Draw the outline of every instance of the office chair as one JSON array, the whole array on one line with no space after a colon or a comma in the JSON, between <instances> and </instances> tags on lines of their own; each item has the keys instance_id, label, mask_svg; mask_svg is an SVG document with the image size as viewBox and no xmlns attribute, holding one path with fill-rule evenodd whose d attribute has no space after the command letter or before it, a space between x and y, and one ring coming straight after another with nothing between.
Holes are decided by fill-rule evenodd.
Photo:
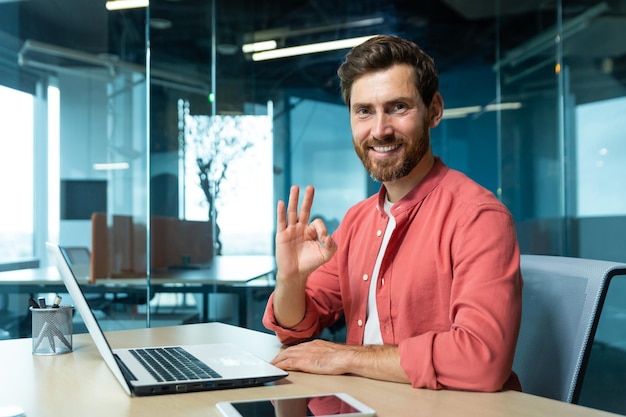
<instances>
[{"instance_id":1,"label":"office chair","mask_svg":"<svg viewBox=\"0 0 626 417\"><path fill-rule=\"evenodd\" d=\"M596 260L556 256L534 255L521 255L521 271L524 279L522 321L513 368L519 377L524 392L571 403L577 403L599 318L610 281L614 276L626 274L626 264Z\"/></svg>"},{"instance_id":2,"label":"office chair","mask_svg":"<svg viewBox=\"0 0 626 417\"><path fill-rule=\"evenodd\" d=\"M86 296L92 309L110 313L113 306L116 304L123 306L134 306L146 304L148 302L145 290L129 290L128 292L122 293L113 292L112 294L87 294ZM75 276L79 279L89 280L91 269L90 265L91 259L91 254L88 248L84 247L60 247L69 261L69 265Z\"/></svg>"}]
</instances>

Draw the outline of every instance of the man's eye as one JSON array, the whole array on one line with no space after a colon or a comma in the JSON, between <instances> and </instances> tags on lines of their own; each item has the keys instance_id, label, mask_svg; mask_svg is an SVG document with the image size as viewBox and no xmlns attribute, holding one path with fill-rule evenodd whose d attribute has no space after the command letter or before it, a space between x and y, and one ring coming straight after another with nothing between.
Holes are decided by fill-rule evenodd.
<instances>
[{"instance_id":1,"label":"man's eye","mask_svg":"<svg viewBox=\"0 0 626 417\"><path fill-rule=\"evenodd\" d=\"M394 111L401 111L406 109L408 107L404 104L400 103L394 105Z\"/></svg>"},{"instance_id":2,"label":"man's eye","mask_svg":"<svg viewBox=\"0 0 626 417\"><path fill-rule=\"evenodd\" d=\"M359 115L368 115L370 113L368 109L366 108L360 108L356 110L356 114Z\"/></svg>"}]
</instances>

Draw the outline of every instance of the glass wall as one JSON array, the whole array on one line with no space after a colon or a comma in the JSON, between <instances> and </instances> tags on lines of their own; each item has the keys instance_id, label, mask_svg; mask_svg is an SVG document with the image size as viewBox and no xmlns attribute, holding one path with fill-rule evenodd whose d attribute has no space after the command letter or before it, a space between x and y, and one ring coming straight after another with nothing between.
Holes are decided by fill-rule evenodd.
<instances>
[{"instance_id":1,"label":"glass wall","mask_svg":"<svg viewBox=\"0 0 626 417\"><path fill-rule=\"evenodd\" d=\"M499 17L500 48L495 65L501 102L519 102L518 110L501 112L498 122L502 187L501 198L515 216L522 251L526 253L559 255L619 261L626 260L626 245L622 237L626 231L626 215L623 188L626 133L624 122L626 75L624 68L626 49L621 41L626 33L623 4L594 1L583 4L564 0L553 5L531 11L534 19L525 20L533 35L521 41L515 27L516 15ZM580 396L581 404L622 414L626 411L621 395L624 385L624 315L624 281L616 279L611 282L596 333Z\"/></svg>"},{"instance_id":2,"label":"glass wall","mask_svg":"<svg viewBox=\"0 0 626 417\"><path fill-rule=\"evenodd\" d=\"M377 188L365 178L350 148L347 114L340 101L335 71L346 50L258 62L240 48L250 40L277 40L279 46L383 32L402 34L417 41L436 58L441 71L441 87L447 110L443 124L432 133L433 148L450 166L462 170L500 196L515 215L524 251L623 260L623 243L605 239L623 228L624 197L612 190L619 189L622 121L619 116L624 94L623 48L617 40L623 32L619 3L565 1L557 4L515 6L502 2L494 8L476 3L471 9L456 1L441 2L398 19L405 5L370 1L352 6L341 6L332 19L307 2L283 10L269 2L204 2L192 5L182 2L154 1L148 9L109 11L100 6L77 5L69 0L58 4L67 15L77 7L92 20L88 28L78 18L64 23L66 30L53 32L61 23L47 18L45 1L25 4L3 3L3 85L33 96L33 141L46 136L46 116L36 109L47 106L47 85L58 85L62 110L59 114L60 159L59 181L61 211L57 233L32 210L20 212L32 219L33 245L22 257L43 258L41 241L48 235L67 245L91 246L89 221L71 212L73 188L106 186L108 223L113 215L132 216L145 225L149 210L152 215L187 217L186 194L201 191L207 221L215 221L228 244L223 248L227 253L251 252L255 248L239 248L235 221L220 227L218 216L236 217L237 208L222 205L211 219L210 194L179 173L196 170L194 166L181 167L185 129L180 126L181 99L191 116L259 115L272 117L271 158L272 202L284 196L290 183L313 183L320 188L317 209L322 216L338 220L349 205ZM336 159L349 161L335 177L321 178L324 164L337 167ZM259 252L271 253L271 230L265 228L256 247ZM463 27L463 37L448 31L458 46L441 36L452 22ZM150 42L150 91L145 88L147 38ZM114 269L125 263L146 262L125 257ZM266 211L258 223L272 223ZM38 180L19 176L33 187ZM482 43L483 49L464 49ZM45 194L34 192L39 203ZM337 177L345 183L338 188Z\"/></svg>"},{"instance_id":3,"label":"glass wall","mask_svg":"<svg viewBox=\"0 0 626 417\"><path fill-rule=\"evenodd\" d=\"M495 63L502 100L519 102L521 107L516 112L502 112L499 128L501 149L502 199L513 212L517 222L523 251L530 253L555 254L621 261L626 258L626 248L621 236L626 227L626 221L621 183L623 177L624 135L622 117L617 116L623 104L625 90L623 65L625 49L619 40L626 31L622 17L623 5L594 2L583 5L564 0L551 7L536 10L532 36L520 42L517 33L511 29L515 17L500 16L501 45L499 58Z\"/></svg>"},{"instance_id":4,"label":"glass wall","mask_svg":"<svg viewBox=\"0 0 626 417\"><path fill-rule=\"evenodd\" d=\"M411 37L435 57L441 72L441 87L447 110L443 124L431 134L434 149L450 166L462 170L501 197L517 218L523 251L623 260L624 248L619 239L607 240L623 227L623 196L611 190L619 189L622 125L619 115L623 90L623 49L618 40L622 31L619 5L568 1L550 6L474 5L470 8L457 1L440 2L398 18L406 9L402 2L369 1L339 7L332 18L307 2L282 8L270 2L187 2L153 1L150 8L110 11L101 6L66 0L51 10L48 2L2 3L2 46L3 102L13 110L18 106L8 91L23 92L34 102L21 115L33 114L19 134L32 137L37 150L6 151L28 160L18 166L21 192L30 195L19 215L28 217L27 248L17 256L4 250L2 263L41 258L47 264L42 242L48 239L70 246L92 247L91 212L106 212L107 227L113 228L114 216L118 226L131 217L138 228L131 241L112 249L111 274L146 270L148 245L145 240L149 215L209 221L224 242L208 244L208 252L271 254L273 207L277 198L284 198L290 183L317 185L316 212L332 221L339 221L347 207L378 188L368 181L351 149L347 114L340 100L335 72L345 50L258 62L241 47L253 41L276 41L279 47L385 32ZM182 113L191 117L270 116L272 157L256 153L253 137L239 141L232 167L212 172L208 188L202 189L200 168L185 144L189 135ZM59 171L47 173L48 157L49 123L58 123ZM245 201L243 184L265 190L260 210L242 215L238 212L254 203ZM237 165L248 165L244 158L263 159L265 175L231 171ZM244 217L252 224L263 224L253 245L243 245L242 235L249 227L234 220ZM61 111L48 122L48 85L57 86ZM233 144L216 142L208 145L215 156ZM37 212L34 207L59 209L58 219ZM214 195L219 177L231 180L219 188L221 195ZM47 195L52 189L44 177L59 189L59 196ZM11 124L3 123L7 145L14 134L6 131ZM150 77L150 90L146 90L146 67ZM450 27L452 23L460 27L457 37ZM20 123L5 110L3 117ZM7 180L3 192L13 194ZM5 243L15 239L5 232ZM77 11L89 19L76 19Z\"/></svg>"},{"instance_id":5,"label":"glass wall","mask_svg":"<svg viewBox=\"0 0 626 417\"><path fill-rule=\"evenodd\" d=\"M0 66L3 116L8 118L2 125L2 155L11 163L4 164L3 195L12 211L2 214L4 230L18 229L30 232L28 249L12 234L2 232L1 245L21 250L16 254L3 250L0 259L3 269L26 268L27 281L43 280L52 274L45 247L45 241L58 242L61 246L89 251L91 258L74 259L73 267L78 279L85 284L118 277L145 277L147 269L147 247L148 189L147 185L148 149L145 34L146 8L113 15L101 3L65 1L55 3L35 1L31 2L3 2L0 6ZM5 288L12 288L11 293L2 292L1 307L9 312L8 318L24 310L25 299L36 290L30 285L3 284ZM104 295L97 301L113 316L117 306L136 305L136 300L145 299L145 280L134 287L140 298L131 297L128 291ZM19 323L10 327L10 335L26 336L28 330ZM145 316L125 315L125 320L145 327ZM141 53L135 53L129 45L141 44ZM29 102L16 99L16 91ZM10 273L4 277L11 283L13 277ZM44 292L43 296L54 297Z\"/></svg>"}]
</instances>

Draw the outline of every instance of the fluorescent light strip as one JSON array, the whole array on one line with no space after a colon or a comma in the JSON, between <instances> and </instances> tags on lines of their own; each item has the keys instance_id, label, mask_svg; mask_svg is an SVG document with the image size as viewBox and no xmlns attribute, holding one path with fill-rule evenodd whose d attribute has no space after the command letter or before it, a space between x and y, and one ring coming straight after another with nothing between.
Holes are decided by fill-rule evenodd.
<instances>
[{"instance_id":1,"label":"fluorescent light strip","mask_svg":"<svg viewBox=\"0 0 626 417\"><path fill-rule=\"evenodd\" d=\"M277 49L277 42L274 40L267 40L269 41L264 41L245 44L242 47L242 51L245 53L251 53L269 50Z\"/></svg>"},{"instance_id":2,"label":"fluorescent light strip","mask_svg":"<svg viewBox=\"0 0 626 417\"><path fill-rule=\"evenodd\" d=\"M149 6L149 0L108 0L105 5L106 9L110 11L137 8L145 8Z\"/></svg>"},{"instance_id":3,"label":"fluorescent light strip","mask_svg":"<svg viewBox=\"0 0 626 417\"><path fill-rule=\"evenodd\" d=\"M444 119L451 118L460 118L468 116L470 114L479 112L483 108L480 106L466 106L468 107L463 107L448 109L444 109L443 117Z\"/></svg>"},{"instance_id":4,"label":"fluorescent light strip","mask_svg":"<svg viewBox=\"0 0 626 417\"><path fill-rule=\"evenodd\" d=\"M359 37L305 45L290 47L259 52L252 54L252 61L258 61L267 60L287 57L299 55L309 54L342 49L348 49L360 44L377 35L371 35L369 36Z\"/></svg>"},{"instance_id":5,"label":"fluorescent light strip","mask_svg":"<svg viewBox=\"0 0 626 417\"><path fill-rule=\"evenodd\" d=\"M480 106L471 106L448 109L444 109L443 118L444 119L462 118L483 111L487 112L492 111L514 110L518 109L522 107L522 102L507 102L503 103L490 104L484 107Z\"/></svg>"},{"instance_id":6,"label":"fluorescent light strip","mask_svg":"<svg viewBox=\"0 0 626 417\"><path fill-rule=\"evenodd\" d=\"M124 170L129 168L129 163L125 162L121 162L117 163L94 163L93 165L93 169L102 171L103 170Z\"/></svg>"},{"instance_id":7,"label":"fluorescent light strip","mask_svg":"<svg viewBox=\"0 0 626 417\"><path fill-rule=\"evenodd\" d=\"M522 107L522 103L520 102L508 102L506 103L491 104L486 106L485 107L485 111L511 110L513 110L518 109Z\"/></svg>"}]
</instances>

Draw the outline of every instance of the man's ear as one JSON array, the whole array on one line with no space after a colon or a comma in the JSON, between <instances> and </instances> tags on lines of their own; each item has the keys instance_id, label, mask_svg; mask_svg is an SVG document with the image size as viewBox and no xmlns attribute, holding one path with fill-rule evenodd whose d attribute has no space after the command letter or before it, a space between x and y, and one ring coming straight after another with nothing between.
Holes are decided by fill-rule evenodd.
<instances>
[{"instance_id":1,"label":"man's ear","mask_svg":"<svg viewBox=\"0 0 626 417\"><path fill-rule=\"evenodd\" d=\"M444 103L441 94L438 92L436 92L431 101L429 108L429 127L432 128L437 127L441 120L443 116Z\"/></svg>"}]
</instances>

